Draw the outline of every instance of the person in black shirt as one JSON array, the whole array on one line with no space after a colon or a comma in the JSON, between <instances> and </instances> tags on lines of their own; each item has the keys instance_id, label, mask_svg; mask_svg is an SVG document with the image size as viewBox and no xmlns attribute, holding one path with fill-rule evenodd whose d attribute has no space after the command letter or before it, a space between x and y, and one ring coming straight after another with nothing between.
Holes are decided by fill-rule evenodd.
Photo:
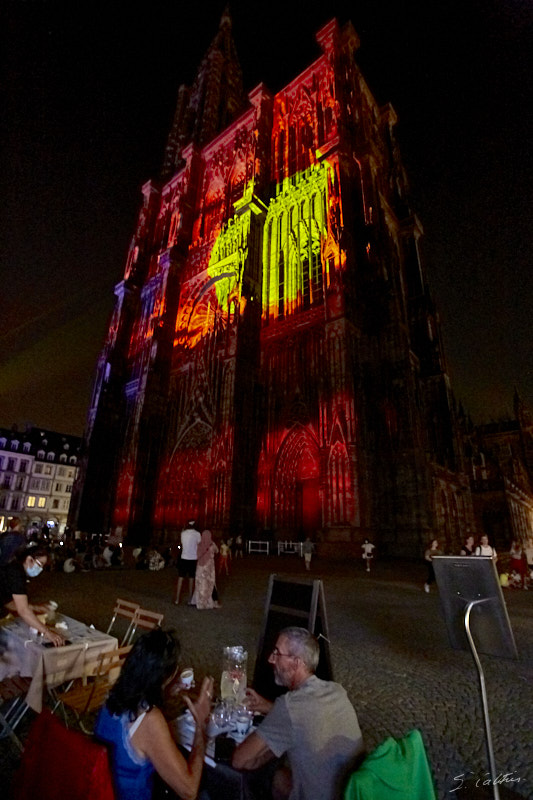
<instances>
[{"instance_id":1,"label":"person in black shirt","mask_svg":"<svg viewBox=\"0 0 533 800\"><path fill-rule=\"evenodd\" d=\"M5 616L10 612L15 612L31 627L36 629L48 640L56 646L62 645L64 641L62 636L54 630L49 628L39 620L28 601L27 588L27 579L39 576L48 559L48 552L47 548L38 544L31 544L17 553L16 558L6 565L0 566L0 616Z\"/></svg>"}]
</instances>

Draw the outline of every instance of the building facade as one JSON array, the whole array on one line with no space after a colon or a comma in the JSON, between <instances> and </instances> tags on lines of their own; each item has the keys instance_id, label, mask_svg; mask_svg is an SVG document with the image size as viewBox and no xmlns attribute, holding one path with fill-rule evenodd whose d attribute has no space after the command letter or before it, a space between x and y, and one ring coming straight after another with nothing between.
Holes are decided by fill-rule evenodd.
<instances>
[{"instance_id":1,"label":"building facade","mask_svg":"<svg viewBox=\"0 0 533 800\"><path fill-rule=\"evenodd\" d=\"M62 536L66 528L73 486L78 473L81 442L81 438L30 427L24 430L0 428L0 531L6 530L11 519L18 518L23 529L38 532L45 530L48 535Z\"/></svg>"},{"instance_id":2,"label":"building facade","mask_svg":"<svg viewBox=\"0 0 533 800\"><path fill-rule=\"evenodd\" d=\"M525 546L533 546L533 416L516 391L514 402L514 418L471 427L463 421L465 432L465 452L469 466L475 520L477 529L487 534L499 553L507 552L513 539Z\"/></svg>"},{"instance_id":3,"label":"building facade","mask_svg":"<svg viewBox=\"0 0 533 800\"><path fill-rule=\"evenodd\" d=\"M318 58L276 95L261 84L246 96L226 12L191 87L181 86L161 176L144 185L142 202L122 281L115 288L116 304L107 339L99 360L86 431L87 448L73 505L72 524L89 533L120 529L131 543L172 539L190 517L219 534L298 539L308 535L325 550L359 552L363 537L372 537L384 554L419 556L430 537L439 532L451 551L474 526L472 503L439 328L420 253L423 230L413 208L394 130L397 117L391 105L378 106L355 61L359 38L350 23L341 28L334 19L317 33Z\"/></svg>"}]
</instances>

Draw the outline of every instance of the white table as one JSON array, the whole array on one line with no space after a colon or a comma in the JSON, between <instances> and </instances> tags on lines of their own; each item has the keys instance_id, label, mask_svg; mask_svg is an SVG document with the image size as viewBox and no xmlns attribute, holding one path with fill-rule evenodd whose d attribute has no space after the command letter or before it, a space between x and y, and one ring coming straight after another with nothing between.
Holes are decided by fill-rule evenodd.
<instances>
[{"instance_id":1,"label":"white table","mask_svg":"<svg viewBox=\"0 0 533 800\"><path fill-rule=\"evenodd\" d=\"M58 647L46 647L42 641L33 641L29 628L20 618L1 625L4 651L0 664L0 680L18 674L32 679L25 701L29 707L38 713L42 711L44 688L51 689L67 681L83 676L86 664L95 661L98 655L118 648L117 638L96 630L72 618L58 614L57 619L67 624L68 629L60 632L72 643Z\"/></svg>"}]
</instances>

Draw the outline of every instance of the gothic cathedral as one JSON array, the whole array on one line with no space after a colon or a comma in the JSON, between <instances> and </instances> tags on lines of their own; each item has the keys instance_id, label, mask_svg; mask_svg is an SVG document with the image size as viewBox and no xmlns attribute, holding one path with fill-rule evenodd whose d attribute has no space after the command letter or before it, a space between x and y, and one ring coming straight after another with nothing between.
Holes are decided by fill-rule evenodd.
<instances>
[{"instance_id":1,"label":"gothic cathedral","mask_svg":"<svg viewBox=\"0 0 533 800\"><path fill-rule=\"evenodd\" d=\"M422 227L410 204L409 191L394 132L396 117L392 106L378 106L355 61L358 37L350 23L341 28L334 19L318 32L319 58L274 96L262 83L245 95L228 13L224 15L191 87L181 86L161 176L143 186L143 197L105 346L99 360L86 431L87 449L76 506L77 527L86 532L121 531L129 543L171 542L190 517L219 535L242 533L246 538L299 539L309 536L326 552L359 552L362 538L371 536L385 555L418 556L433 535L444 535L447 550L454 549L473 523L471 494L464 468L439 326L419 251Z\"/></svg>"}]
</instances>

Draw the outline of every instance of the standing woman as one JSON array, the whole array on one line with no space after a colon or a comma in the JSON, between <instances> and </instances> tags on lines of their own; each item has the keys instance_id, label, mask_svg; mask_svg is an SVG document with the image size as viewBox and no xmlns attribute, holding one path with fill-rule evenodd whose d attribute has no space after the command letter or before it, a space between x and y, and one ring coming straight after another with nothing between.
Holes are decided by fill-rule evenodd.
<instances>
[{"instance_id":1,"label":"standing woman","mask_svg":"<svg viewBox=\"0 0 533 800\"><path fill-rule=\"evenodd\" d=\"M38 619L28 600L27 587L28 579L37 577L42 571L48 560L48 547L33 543L19 550L12 561L0 567L0 617L6 616L10 612L14 612L30 627L34 628L56 646L63 645L64 639L60 634L49 628Z\"/></svg>"},{"instance_id":2,"label":"standing woman","mask_svg":"<svg viewBox=\"0 0 533 800\"><path fill-rule=\"evenodd\" d=\"M435 582L435 576L432 561L434 556L444 555L440 549L439 541L435 538L431 543L430 547L426 549L424 558L427 563L428 574L426 582L424 585L424 591L428 594L430 591L430 585Z\"/></svg>"},{"instance_id":3,"label":"standing woman","mask_svg":"<svg viewBox=\"0 0 533 800\"><path fill-rule=\"evenodd\" d=\"M475 548L475 542L474 537L470 535L467 538L460 551L460 556L473 556Z\"/></svg>"},{"instance_id":4,"label":"standing woman","mask_svg":"<svg viewBox=\"0 0 533 800\"><path fill-rule=\"evenodd\" d=\"M520 583L523 588L527 590L527 564L526 555L519 540L512 540L511 547L509 552L510 558L510 566L509 568L512 573L513 569L520 577Z\"/></svg>"},{"instance_id":5,"label":"standing woman","mask_svg":"<svg viewBox=\"0 0 533 800\"><path fill-rule=\"evenodd\" d=\"M212 540L212 533L208 530L204 530L201 536L201 540L198 546L195 589L196 605L197 609L210 609L219 607L218 602L213 599L213 592L215 585L215 556L218 552L218 547Z\"/></svg>"},{"instance_id":6,"label":"standing woman","mask_svg":"<svg viewBox=\"0 0 533 800\"><path fill-rule=\"evenodd\" d=\"M96 738L110 746L110 758L118 800L151 800L154 771L184 800L194 800L197 796L202 773L207 736L206 725L210 712L213 689L213 678L204 678L197 702L193 703L188 696L183 695L196 723L192 750L187 761L178 749L162 712L164 690L172 681L178 670L179 643L173 632L167 632L158 628L137 639L106 702L98 717L94 730Z\"/></svg>"}]
</instances>

